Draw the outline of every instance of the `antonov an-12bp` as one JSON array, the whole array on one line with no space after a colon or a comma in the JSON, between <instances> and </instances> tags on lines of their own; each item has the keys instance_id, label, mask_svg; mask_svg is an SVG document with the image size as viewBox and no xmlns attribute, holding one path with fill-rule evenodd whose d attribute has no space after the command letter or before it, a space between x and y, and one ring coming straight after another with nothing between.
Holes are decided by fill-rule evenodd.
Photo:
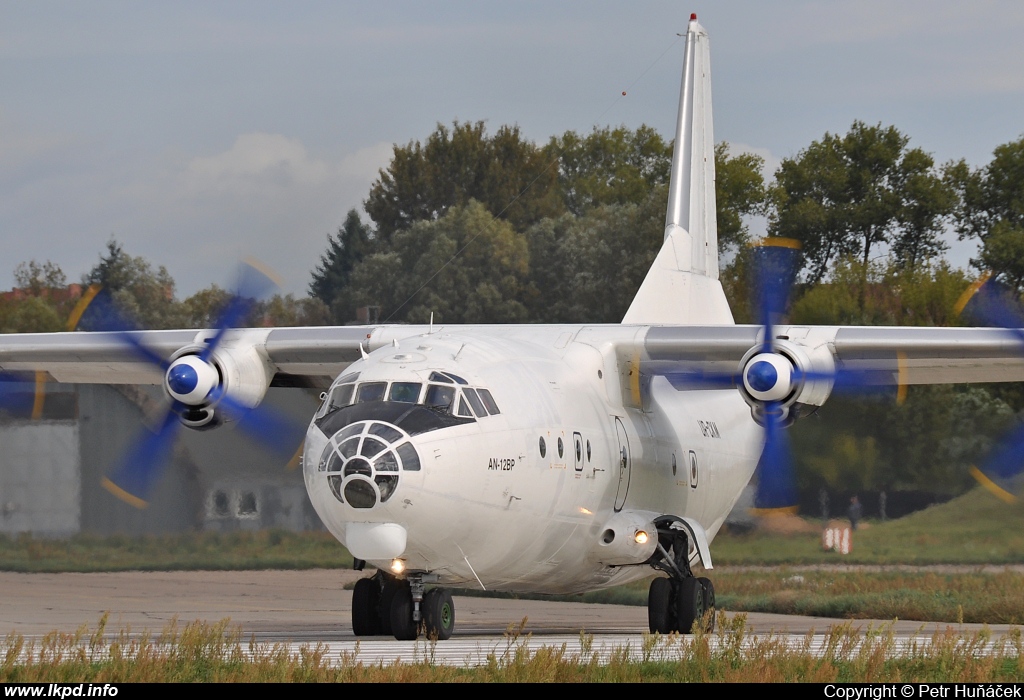
<instances>
[{"instance_id":1,"label":"antonov an-12bp","mask_svg":"<svg viewBox=\"0 0 1024 700\"><path fill-rule=\"evenodd\" d=\"M710 544L761 460L760 506L790 506L784 427L803 411L820 405L844 382L904 384L1024 380L1019 338L1015 332L989 328L814 327L777 324L793 249L778 239L763 247L761 325L736 326L718 277L708 35L693 15L689 21L663 246L621 324L525 326L380 325L364 327L232 329L245 303L232 304L216 330L36 334L0 336L0 370L44 372L59 382L162 384L170 401L160 430L139 440L106 482L111 491L140 506L179 425L200 430L257 410L269 386L294 384L296 377L335 378L307 430L302 463L309 498L326 526L362 565L377 568L354 589L352 619L355 635L451 636L456 616L448 586L550 594L584 592L654 575L648 601L651 631L688 631L714 603L713 585L690 570L697 563L712 569Z\"/></svg>"}]
</instances>

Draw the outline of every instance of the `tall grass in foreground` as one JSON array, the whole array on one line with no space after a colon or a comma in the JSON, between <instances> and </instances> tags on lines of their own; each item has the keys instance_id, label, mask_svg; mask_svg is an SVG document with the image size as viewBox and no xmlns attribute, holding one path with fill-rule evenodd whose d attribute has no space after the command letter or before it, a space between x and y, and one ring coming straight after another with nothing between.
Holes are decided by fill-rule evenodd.
<instances>
[{"instance_id":1,"label":"tall grass in foreground","mask_svg":"<svg viewBox=\"0 0 1024 700\"><path fill-rule=\"evenodd\" d=\"M83 628L73 634L51 633L36 644L12 633L0 646L0 682L270 682L293 681L334 682L396 682L509 681L540 682L648 681L803 682L864 681L971 682L1024 680L1021 658L1022 640L1019 631L996 641L987 633L964 635L949 631L904 650L890 628L875 629L866 636L846 625L830 628L817 654L810 636L794 649L781 636L749 634L744 616L719 616L718 633L678 637L645 636L640 648L622 647L603 662L591 648L592 638L581 636L581 653L568 653L564 646L529 649L520 629L507 632L505 645L491 654L486 664L477 668L459 668L431 662L434 643L425 642L420 661L387 665L362 663L358 653L331 660L324 644L305 646L295 653L282 644L263 644L244 640L243 632L224 621L214 624L196 622L180 627L173 623L157 636L131 634L129 629L107 635L104 618L93 632Z\"/></svg>"}]
</instances>

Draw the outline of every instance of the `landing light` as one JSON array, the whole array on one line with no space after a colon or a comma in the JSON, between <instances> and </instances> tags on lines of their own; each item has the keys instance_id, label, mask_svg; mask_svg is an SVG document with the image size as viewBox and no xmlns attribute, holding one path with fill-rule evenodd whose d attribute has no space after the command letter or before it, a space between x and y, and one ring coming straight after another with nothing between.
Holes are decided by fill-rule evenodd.
<instances>
[{"instance_id":1,"label":"landing light","mask_svg":"<svg viewBox=\"0 0 1024 700\"><path fill-rule=\"evenodd\" d=\"M648 539L648 533L642 530L638 530L635 534L634 538L636 543L642 545L647 543Z\"/></svg>"},{"instance_id":2,"label":"landing light","mask_svg":"<svg viewBox=\"0 0 1024 700\"><path fill-rule=\"evenodd\" d=\"M591 511L584 507L579 507L579 511L581 514L588 515L593 515L592 511Z\"/></svg>"},{"instance_id":3,"label":"landing light","mask_svg":"<svg viewBox=\"0 0 1024 700\"><path fill-rule=\"evenodd\" d=\"M394 559L391 564L391 569L394 574L400 574L404 572L405 568L405 564L403 560L399 559Z\"/></svg>"}]
</instances>

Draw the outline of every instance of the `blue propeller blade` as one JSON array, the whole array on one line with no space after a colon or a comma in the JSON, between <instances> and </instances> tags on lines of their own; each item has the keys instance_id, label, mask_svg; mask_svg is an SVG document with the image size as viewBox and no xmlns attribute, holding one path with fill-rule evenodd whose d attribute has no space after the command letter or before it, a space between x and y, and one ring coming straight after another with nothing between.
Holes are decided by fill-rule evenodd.
<instances>
[{"instance_id":1,"label":"blue propeller blade","mask_svg":"<svg viewBox=\"0 0 1024 700\"><path fill-rule=\"evenodd\" d=\"M301 441L306 429L304 425L299 424L270 407L262 404L254 408L243 405L228 396L223 396L218 404L232 419L237 421L238 428L282 456L290 456L295 450L295 445Z\"/></svg>"},{"instance_id":2,"label":"blue propeller blade","mask_svg":"<svg viewBox=\"0 0 1024 700\"><path fill-rule=\"evenodd\" d=\"M1024 354L1024 311L1015 292L1007 288L995 278L984 277L965 293L957 305L963 317L979 325L1003 328L1014 335L1021 344L1021 350ZM1013 483L1024 470L1024 425L1020 425L1004 437L980 467L972 466L971 473L979 483L1002 500L1014 503L1017 499Z\"/></svg>"},{"instance_id":3,"label":"blue propeller blade","mask_svg":"<svg viewBox=\"0 0 1024 700\"><path fill-rule=\"evenodd\" d=\"M110 476L103 479L103 486L115 496L135 507L144 508L153 488L162 474L162 469L169 459L174 440L181 425L175 410L176 406L171 406L167 411L155 432L145 430L128 449L118 467Z\"/></svg>"},{"instance_id":4,"label":"blue propeller blade","mask_svg":"<svg viewBox=\"0 0 1024 700\"><path fill-rule=\"evenodd\" d=\"M786 312L791 290L795 282L801 254L798 242L789 239L769 237L765 239L753 250L752 285L755 296L755 307L757 315L757 323L764 328L762 352L771 352L775 326Z\"/></svg>"},{"instance_id":5,"label":"blue propeller blade","mask_svg":"<svg viewBox=\"0 0 1024 700\"><path fill-rule=\"evenodd\" d=\"M3 410L16 417L31 417L35 405L37 388L34 375L9 372L0 372L0 410Z\"/></svg>"},{"instance_id":6,"label":"blue propeller blade","mask_svg":"<svg viewBox=\"0 0 1024 700\"><path fill-rule=\"evenodd\" d=\"M80 311L77 323L75 327L78 330L94 332L117 332L124 333L129 331L140 330L138 324L120 309L113 297L113 293L108 288L100 288L87 300L85 308Z\"/></svg>"},{"instance_id":7,"label":"blue propeller blade","mask_svg":"<svg viewBox=\"0 0 1024 700\"><path fill-rule=\"evenodd\" d=\"M762 353L773 353L774 329L786 312L799 265L801 253L799 243L789 239L768 237L753 250L752 284L757 322L763 327ZM759 464L758 489L755 498L755 507L759 512L794 508L797 503L794 472L787 433L782 423L782 406L775 402L769 402L765 407L765 444Z\"/></svg>"},{"instance_id":8,"label":"blue propeller blade","mask_svg":"<svg viewBox=\"0 0 1024 700\"><path fill-rule=\"evenodd\" d=\"M140 330L139 325L119 308L110 290L101 287L87 299L83 308L79 311L75 330L98 332L116 332L120 340L141 358L166 370L168 364L164 358L143 344L135 332Z\"/></svg>"},{"instance_id":9,"label":"blue propeller blade","mask_svg":"<svg viewBox=\"0 0 1024 700\"><path fill-rule=\"evenodd\" d=\"M788 435L782 423L782 406L776 402L771 402L765 406L765 444L758 467L759 471L758 485L755 497L755 508L759 511L795 511L797 500L794 473Z\"/></svg>"},{"instance_id":10,"label":"blue propeller blade","mask_svg":"<svg viewBox=\"0 0 1024 700\"><path fill-rule=\"evenodd\" d=\"M217 322L215 335L208 341L207 346L200 355L200 359L206 361L218 346L226 332L238 326L257 302L265 297L279 285L275 276L262 265L250 260L241 266L235 290L231 300L221 312Z\"/></svg>"}]
</instances>

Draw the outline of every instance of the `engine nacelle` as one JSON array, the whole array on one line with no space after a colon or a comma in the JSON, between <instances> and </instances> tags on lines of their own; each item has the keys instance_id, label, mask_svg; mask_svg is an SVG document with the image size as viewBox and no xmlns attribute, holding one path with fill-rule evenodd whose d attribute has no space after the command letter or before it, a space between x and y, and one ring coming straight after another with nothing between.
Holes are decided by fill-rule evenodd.
<instances>
[{"instance_id":1,"label":"engine nacelle","mask_svg":"<svg viewBox=\"0 0 1024 700\"><path fill-rule=\"evenodd\" d=\"M835 361L826 344L809 347L786 340L776 338L772 345L772 352L763 352L760 346L751 349L741 361L741 392L754 411L757 419L768 402L777 402L788 415L795 405L822 406L834 387Z\"/></svg>"},{"instance_id":2,"label":"engine nacelle","mask_svg":"<svg viewBox=\"0 0 1024 700\"><path fill-rule=\"evenodd\" d=\"M179 414L182 423L192 429L203 430L219 426L225 419L234 418L216 407L226 395L234 405L253 409L263 400L273 377L273 368L254 343L225 341L204 361L201 357L204 347L197 345L183 347L170 358L170 364L165 376L164 389L175 401L188 407Z\"/></svg>"}]
</instances>

